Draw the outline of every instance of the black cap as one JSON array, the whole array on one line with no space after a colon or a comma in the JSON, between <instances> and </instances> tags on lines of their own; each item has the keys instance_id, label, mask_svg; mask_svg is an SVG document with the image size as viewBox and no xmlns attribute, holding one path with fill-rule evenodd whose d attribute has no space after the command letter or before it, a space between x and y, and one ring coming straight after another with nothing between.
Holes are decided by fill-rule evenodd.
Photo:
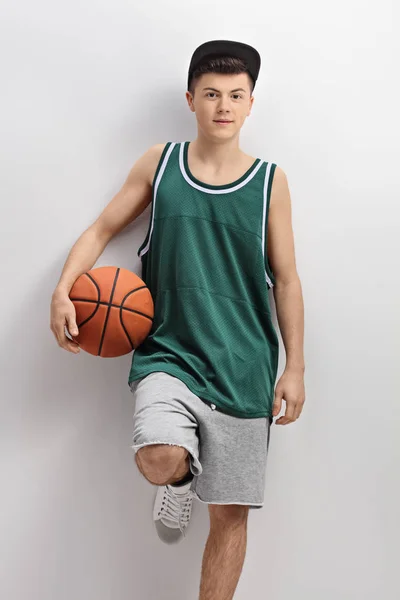
<instances>
[{"instance_id":1,"label":"black cap","mask_svg":"<svg viewBox=\"0 0 400 600\"><path fill-rule=\"evenodd\" d=\"M247 65L247 69L255 85L259 73L261 62L261 57L257 50L251 46L241 42L225 40L215 40L204 43L197 48L194 52L190 63L188 75L188 88L189 90L192 75L196 68L210 59L225 56L229 56L241 59L245 61Z\"/></svg>"}]
</instances>

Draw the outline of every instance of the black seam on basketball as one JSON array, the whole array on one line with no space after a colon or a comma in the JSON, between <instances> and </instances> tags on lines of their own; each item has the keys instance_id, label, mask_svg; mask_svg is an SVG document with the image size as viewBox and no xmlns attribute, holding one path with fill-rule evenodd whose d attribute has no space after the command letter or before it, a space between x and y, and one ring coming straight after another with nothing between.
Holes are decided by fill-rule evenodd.
<instances>
[{"instance_id":1,"label":"black seam on basketball","mask_svg":"<svg viewBox=\"0 0 400 600\"><path fill-rule=\"evenodd\" d=\"M108 302L101 301L96 304L100 305L109 306L111 307L120 308L123 310L135 313L153 321L153 318L148 315L137 310L122 306L113 304ZM70 299L77 302L95 303L97 302L94 300L79 298L71 297ZM88 320L87 318L85 322Z\"/></svg>"},{"instance_id":2,"label":"black seam on basketball","mask_svg":"<svg viewBox=\"0 0 400 600\"><path fill-rule=\"evenodd\" d=\"M97 283L89 273L85 273L85 274L93 283L94 284L97 291L98 299L97 299L96 307L92 314L88 316L85 320L80 323L77 323L78 330L86 323L92 318L93 318L97 311L99 307L100 295L100 289ZM73 300L73 297L69 299Z\"/></svg>"},{"instance_id":3,"label":"black seam on basketball","mask_svg":"<svg viewBox=\"0 0 400 600\"><path fill-rule=\"evenodd\" d=\"M132 292L128 292L122 300L119 313L120 321L122 327L131 345L133 351L135 348L127 330L123 322L122 315L123 306L125 301L128 296L139 289L144 289L142 288L147 286L143 286L140 288L135 288L137 289L130 291ZM133 310L133 312L139 312Z\"/></svg>"},{"instance_id":4,"label":"black seam on basketball","mask_svg":"<svg viewBox=\"0 0 400 600\"><path fill-rule=\"evenodd\" d=\"M85 273L85 275L86 275L92 280L95 285L97 289L99 294L100 294L100 291L97 282L88 274L90 273ZM130 293L133 293L138 291L147 287L146 285L143 285L137 288L132 289L134 290L130 290Z\"/></svg>"},{"instance_id":5,"label":"black seam on basketball","mask_svg":"<svg viewBox=\"0 0 400 600\"><path fill-rule=\"evenodd\" d=\"M135 348L127 330L123 322L122 317L122 307L121 305L119 313L120 319L120 323L128 339L132 349L133 351Z\"/></svg>"},{"instance_id":6,"label":"black seam on basketball","mask_svg":"<svg viewBox=\"0 0 400 600\"><path fill-rule=\"evenodd\" d=\"M123 329L131 345L133 351L135 348L122 319L123 310L127 310L131 312L133 312L151 320L153 323L153 318L152 318L145 314L140 312L133 309L129 309L123 306L128 297L140 289L143 289L147 287L146 285L135 289L128 292L122 300L120 308L120 322Z\"/></svg>"},{"instance_id":7,"label":"black seam on basketball","mask_svg":"<svg viewBox=\"0 0 400 600\"><path fill-rule=\"evenodd\" d=\"M132 293L133 293L139 290L143 289L147 287L146 285L143 285L137 288L134 288L134 289L129 292Z\"/></svg>"},{"instance_id":8,"label":"black seam on basketball","mask_svg":"<svg viewBox=\"0 0 400 600\"><path fill-rule=\"evenodd\" d=\"M109 301L109 304L106 315L101 338L100 343L98 354L100 357L105 334L106 328L111 308L111 305L116 285L120 270L120 268L117 268L113 284Z\"/></svg>"}]
</instances>

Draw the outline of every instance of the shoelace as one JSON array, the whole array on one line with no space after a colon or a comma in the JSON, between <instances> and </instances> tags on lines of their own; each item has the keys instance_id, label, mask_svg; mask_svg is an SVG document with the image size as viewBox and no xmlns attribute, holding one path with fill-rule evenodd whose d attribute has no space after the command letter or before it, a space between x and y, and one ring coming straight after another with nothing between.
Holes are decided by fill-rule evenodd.
<instances>
[{"instance_id":1,"label":"shoelace","mask_svg":"<svg viewBox=\"0 0 400 600\"><path fill-rule=\"evenodd\" d=\"M189 522L191 511L192 497L190 491L183 495L177 495L166 485L164 492L161 509L159 514L173 521L178 523L181 532L185 537L185 528Z\"/></svg>"}]
</instances>

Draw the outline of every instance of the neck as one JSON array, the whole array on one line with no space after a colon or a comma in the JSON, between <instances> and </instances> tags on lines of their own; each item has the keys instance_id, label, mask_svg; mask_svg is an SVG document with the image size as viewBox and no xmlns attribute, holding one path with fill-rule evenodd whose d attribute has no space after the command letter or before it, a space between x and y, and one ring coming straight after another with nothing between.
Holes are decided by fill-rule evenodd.
<instances>
[{"instance_id":1,"label":"neck","mask_svg":"<svg viewBox=\"0 0 400 600\"><path fill-rule=\"evenodd\" d=\"M239 165L243 160L244 154L239 147L239 138L235 137L231 139L223 140L215 140L206 138L203 136L199 135L196 139L190 143L190 150L192 157L201 163L206 167L212 167L216 174L219 170L224 170L228 165L231 167L235 165Z\"/></svg>"}]
</instances>

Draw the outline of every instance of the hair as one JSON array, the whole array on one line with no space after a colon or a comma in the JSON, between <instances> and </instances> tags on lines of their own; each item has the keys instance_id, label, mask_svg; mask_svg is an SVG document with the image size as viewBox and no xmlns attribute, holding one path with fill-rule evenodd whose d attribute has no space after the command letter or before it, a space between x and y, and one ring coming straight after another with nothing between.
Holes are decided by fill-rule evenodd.
<instances>
[{"instance_id":1,"label":"hair","mask_svg":"<svg viewBox=\"0 0 400 600\"><path fill-rule=\"evenodd\" d=\"M250 95L252 94L255 84L247 69L247 65L245 61L235 57L227 56L225 57L220 57L212 59L196 68L193 73L188 91L194 96L195 86L197 81L203 74L208 73L240 74L247 71L250 85Z\"/></svg>"}]
</instances>

